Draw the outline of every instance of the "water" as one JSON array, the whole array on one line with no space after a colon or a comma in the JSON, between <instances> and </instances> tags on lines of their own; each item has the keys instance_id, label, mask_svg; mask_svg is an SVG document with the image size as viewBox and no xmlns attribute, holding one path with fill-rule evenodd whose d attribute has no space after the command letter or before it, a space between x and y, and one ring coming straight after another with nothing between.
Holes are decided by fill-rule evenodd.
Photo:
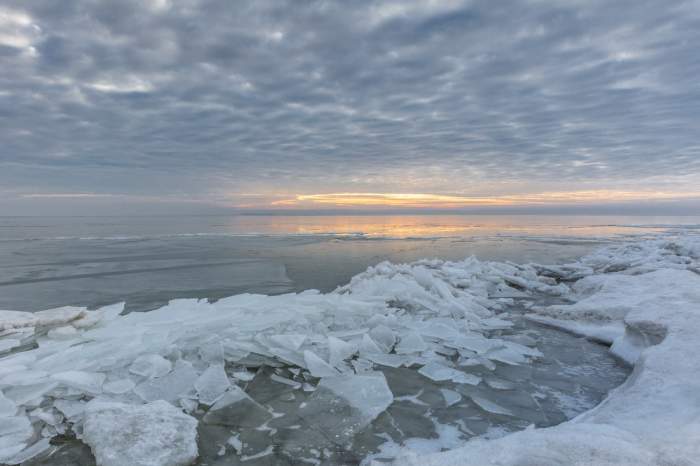
<instances>
[{"instance_id":1,"label":"water","mask_svg":"<svg viewBox=\"0 0 700 466\"><path fill-rule=\"evenodd\" d=\"M535 217L458 217L426 216L416 217L236 217L79 218L69 219L1 218L0 237L0 309L35 310L68 304L93 307L125 300L129 311L148 311L174 298L195 297L214 300L242 292L273 294L315 288L326 292L348 281L351 276L382 260L402 262L428 257L460 259L473 254L485 260L556 263L572 260L605 243L672 230L676 224L700 224L697 218ZM304 458L319 464L357 464L369 457L383 462L394 457L400 444L425 453L454 447L475 436L495 437L533 424L540 427L558 424L595 406L628 376L629 368L619 363L599 344L526 321L521 316L526 310L516 303L505 311L515 325L507 330L494 330L490 336L521 341L528 338L544 355L530 364L462 367L462 371L485 379L479 386L431 381L412 368L380 367L395 398L390 407L348 443L334 440L302 408L312 394L272 381L271 374L301 381L294 367L262 367L243 388L254 399L278 415L262 427L239 426L235 428L200 423L198 465L265 465L298 464ZM69 435L53 441L61 447L53 455L32 460L31 465L94 465L90 449ZM505 408L510 414L493 413L474 402L478 398ZM447 407L442 388L458 393L462 399ZM243 443L230 442L232 437Z\"/></svg>"},{"instance_id":2,"label":"water","mask_svg":"<svg viewBox=\"0 0 700 466\"><path fill-rule=\"evenodd\" d=\"M154 309L175 298L202 298L215 299L243 292L274 294L307 289L332 290L369 266L385 260L403 262L426 258L461 259L470 255L487 260L556 263L574 259L607 241L657 232L665 228L652 225L700 224L697 217L621 217L529 216L244 216L80 217L0 217L0 308L31 311L69 304L94 307L125 300L129 312Z\"/></svg>"}]
</instances>

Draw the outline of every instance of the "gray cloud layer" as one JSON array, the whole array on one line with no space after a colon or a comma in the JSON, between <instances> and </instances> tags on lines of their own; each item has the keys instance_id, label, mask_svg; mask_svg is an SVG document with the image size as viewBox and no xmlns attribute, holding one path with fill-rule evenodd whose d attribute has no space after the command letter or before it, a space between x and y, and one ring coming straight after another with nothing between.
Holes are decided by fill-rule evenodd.
<instances>
[{"instance_id":1,"label":"gray cloud layer","mask_svg":"<svg viewBox=\"0 0 700 466\"><path fill-rule=\"evenodd\" d=\"M344 191L394 191L480 194L569 189L687 189L700 184L700 52L700 4L696 1L446 1L344 2L320 1L138 0L5 0L0 10L0 186L5 193L85 192L216 199L228 193L285 193Z\"/></svg>"}]
</instances>

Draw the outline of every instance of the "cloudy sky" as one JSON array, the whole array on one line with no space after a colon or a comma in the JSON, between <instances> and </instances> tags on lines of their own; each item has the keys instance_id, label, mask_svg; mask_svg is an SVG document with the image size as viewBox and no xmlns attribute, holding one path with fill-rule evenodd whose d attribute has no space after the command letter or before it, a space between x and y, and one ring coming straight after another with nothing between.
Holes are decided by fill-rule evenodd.
<instances>
[{"instance_id":1,"label":"cloudy sky","mask_svg":"<svg viewBox=\"0 0 700 466\"><path fill-rule=\"evenodd\" d=\"M0 214L119 212L146 207L152 211L237 209L414 208L458 208L516 206L623 205L700 211L700 1L622 0L424 1L186 0L3 0L0 4Z\"/></svg>"}]
</instances>

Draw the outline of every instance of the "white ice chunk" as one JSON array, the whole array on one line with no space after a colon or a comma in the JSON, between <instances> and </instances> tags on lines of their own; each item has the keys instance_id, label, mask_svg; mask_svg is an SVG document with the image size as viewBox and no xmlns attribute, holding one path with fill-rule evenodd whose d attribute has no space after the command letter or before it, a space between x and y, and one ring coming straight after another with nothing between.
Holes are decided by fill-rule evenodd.
<instances>
[{"instance_id":1,"label":"white ice chunk","mask_svg":"<svg viewBox=\"0 0 700 466\"><path fill-rule=\"evenodd\" d=\"M368 334L364 334L361 341L359 348L360 355L363 356L367 354L376 353L381 353L382 351L379 347Z\"/></svg>"},{"instance_id":2,"label":"white ice chunk","mask_svg":"<svg viewBox=\"0 0 700 466\"><path fill-rule=\"evenodd\" d=\"M364 428L391 405L393 397L383 374L379 372L374 373L368 372L361 375L352 375L323 378L317 389L300 409L300 416L308 422L332 437L336 441L350 442L353 436Z\"/></svg>"},{"instance_id":3,"label":"white ice chunk","mask_svg":"<svg viewBox=\"0 0 700 466\"><path fill-rule=\"evenodd\" d=\"M248 395L238 386L232 385L230 389L212 406L204 417L203 422L210 424L220 425L234 427L259 427L272 417L270 413Z\"/></svg>"},{"instance_id":4,"label":"white ice chunk","mask_svg":"<svg viewBox=\"0 0 700 466\"><path fill-rule=\"evenodd\" d=\"M405 354L418 352L419 353L424 351L427 349L427 345L421 336L416 332L410 332L401 336L399 343L396 346L395 350L397 354Z\"/></svg>"},{"instance_id":5,"label":"white ice chunk","mask_svg":"<svg viewBox=\"0 0 700 466\"><path fill-rule=\"evenodd\" d=\"M393 395L389 388L384 375L378 372L357 375L341 376L323 379L318 386L332 391L338 396L343 398L348 401L350 405L361 412L365 416L365 420L367 424L388 408L393 401Z\"/></svg>"},{"instance_id":6,"label":"white ice chunk","mask_svg":"<svg viewBox=\"0 0 700 466\"><path fill-rule=\"evenodd\" d=\"M365 355L367 359L377 364L395 368L403 365L407 366L411 365L413 361L413 357L408 357L404 355L391 354L377 353L369 353Z\"/></svg>"},{"instance_id":7,"label":"white ice chunk","mask_svg":"<svg viewBox=\"0 0 700 466\"><path fill-rule=\"evenodd\" d=\"M84 412L86 404L85 402L76 400L65 400L59 399L54 402L55 408L62 412L66 418L71 419L76 417L80 415Z\"/></svg>"},{"instance_id":8,"label":"white ice chunk","mask_svg":"<svg viewBox=\"0 0 700 466\"><path fill-rule=\"evenodd\" d=\"M347 359L354 355L358 350L357 346L340 339L333 336L328 336L328 345L330 353L329 360L330 365L337 366Z\"/></svg>"},{"instance_id":9,"label":"white ice chunk","mask_svg":"<svg viewBox=\"0 0 700 466\"><path fill-rule=\"evenodd\" d=\"M211 405L219 399L231 386L223 365L216 364L208 367L200 376L195 383L194 386L199 398L200 402L207 405Z\"/></svg>"},{"instance_id":10,"label":"white ice chunk","mask_svg":"<svg viewBox=\"0 0 700 466\"><path fill-rule=\"evenodd\" d=\"M304 350L304 359L307 367L312 376L320 378L323 377L330 377L339 375L339 371L327 363L317 355L309 350Z\"/></svg>"},{"instance_id":11,"label":"white ice chunk","mask_svg":"<svg viewBox=\"0 0 700 466\"><path fill-rule=\"evenodd\" d=\"M240 371L236 371L232 373L232 376L238 380L245 382L253 380L255 377L255 373L246 370L242 370Z\"/></svg>"},{"instance_id":12,"label":"white ice chunk","mask_svg":"<svg viewBox=\"0 0 700 466\"><path fill-rule=\"evenodd\" d=\"M455 369L447 367L436 362L430 362L417 371L428 378L435 381L443 381L450 380L456 383L461 383L473 385L478 385L481 380L480 377L465 373Z\"/></svg>"},{"instance_id":13,"label":"white ice chunk","mask_svg":"<svg viewBox=\"0 0 700 466\"><path fill-rule=\"evenodd\" d=\"M383 325L378 325L372 329L369 333L372 339L383 352L387 353L391 351L396 342L396 336L394 332L389 328Z\"/></svg>"},{"instance_id":14,"label":"white ice chunk","mask_svg":"<svg viewBox=\"0 0 700 466\"><path fill-rule=\"evenodd\" d=\"M129 371L134 374L146 377L153 378L161 377L167 374L172 368L172 363L158 354L148 354L137 357L130 366Z\"/></svg>"},{"instance_id":15,"label":"white ice chunk","mask_svg":"<svg viewBox=\"0 0 700 466\"><path fill-rule=\"evenodd\" d=\"M156 401L145 405L130 405L118 403L93 404L87 409L83 431L83 440L91 447L97 463L102 466L185 466L190 464L198 457L197 438L197 421L165 401Z\"/></svg>"},{"instance_id":16,"label":"white ice chunk","mask_svg":"<svg viewBox=\"0 0 700 466\"><path fill-rule=\"evenodd\" d=\"M106 377L105 374L98 372L74 371L66 371L51 375L51 379L73 388L93 394L98 394L102 393L102 385Z\"/></svg>"},{"instance_id":17,"label":"white ice chunk","mask_svg":"<svg viewBox=\"0 0 700 466\"><path fill-rule=\"evenodd\" d=\"M274 374L270 376L271 380L280 383L290 386L296 389L298 389L302 387L302 383Z\"/></svg>"},{"instance_id":18,"label":"white ice chunk","mask_svg":"<svg viewBox=\"0 0 700 466\"><path fill-rule=\"evenodd\" d=\"M517 365L526 363L527 359L524 354L512 348L507 347L503 347L488 351L484 356L489 359L511 365Z\"/></svg>"},{"instance_id":19,"label":"white ice chunk","mask_svg":"<svg viewBox=\"0 0 700 466\"><path fill-rule=\"evenodd\" d=\"M449 407L457 403L462 399L462 395L455 391L447 389L440 389L444 399L447 407Z\"/></svg>"}]
</instances>

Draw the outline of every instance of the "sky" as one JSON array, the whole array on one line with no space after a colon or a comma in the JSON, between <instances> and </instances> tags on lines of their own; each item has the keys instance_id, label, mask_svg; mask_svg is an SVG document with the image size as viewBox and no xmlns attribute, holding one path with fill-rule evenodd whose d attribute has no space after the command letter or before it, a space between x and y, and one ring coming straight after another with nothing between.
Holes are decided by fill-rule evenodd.
<instances>
[{"instance_id":1,"label":"sky","mask_svg":"<svg viewBox=\"0 0 700 466\"><path fill-rule=\"evenodd\" d=\"M474 211L505 210L576 212L700 213L700 1L621 0L421 1L221 0L1 0L0 5L0 215L251 212L397 209Z\"/></svg>"}]
</instances>

